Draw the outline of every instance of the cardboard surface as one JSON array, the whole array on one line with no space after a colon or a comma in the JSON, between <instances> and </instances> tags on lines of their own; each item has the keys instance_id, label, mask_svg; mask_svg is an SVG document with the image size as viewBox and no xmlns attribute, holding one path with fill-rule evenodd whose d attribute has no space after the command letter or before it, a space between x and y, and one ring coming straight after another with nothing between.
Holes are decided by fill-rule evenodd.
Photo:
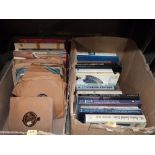
<instances>
[{"instance_id":1,"label":"cardboard surface","mask_svg":"<svg viewBox=\"0 0 155 155\"><path fill-rule=\"evenodd\" d=\"M71 54L70 59L69 87L69 100L71 120L71 134L128 134L151 134L155 133L155 95L155 81L142 53L137 47L134 41L125 38L109 37L83 37L79 38L75 38L72 43L72 50ZM106 52L104 53L110 52L117 53L120 57L122 65L122 72L119 81L120 86L124 93L139 93L142 101L142 108L147 120L147 124L146 128L131 128L119 127L113 128L108 126L100 125L102 124L96 125L91 124L87 125L82 123L77 120L74 111L74 102L75 80L76 80L75 73L76 58L75 57L77 50L82 51L91 50L98 52Z\"/></svg>"},{"instance_id":2,"label":"cardboard surface","mask_svg":"<svg viewBox=\"0 0 155 155\"><path fill-rule=\"evenodd\" d=\"M26 132L16 131L9 131L8 128L8 120L9 108L11 92L13 88L13 84L12 69L12 61L8 63L10 64L8 65L6 65L5 69L6 67L5 73L2 77L0 81L0 121L0 134L4 135L5 134L9 135L16 134L14 135L22 134L26 134ZM54 119L53 122L53 130L52 132L48 132L38 131L38 134L44 134L42 135L49 134L56 134L60 135L65 134L66 114L67 105L66 104L64 117L59 119Z\"/></svg>"},{"instance_id":3,"label":"cardboard surface","mask_svg":"<svg viewBox=\"0 0 155 155\"><path fill-rule=\"evenodd\" d=\"M137 128L114 128L106 126L101 125L86 125L81 123L75 118L74 109L74 104L75 76L75 72L74 67L76 63L75 55L76 49L72 49L71 56L69 62L70 66L68 91L69 96L69 100L71 121L71 134L113 134L111 135L120 134L155 134L155 91L155 80L146 62L144 57L141 52L133 41L125 38L107 37L85 37L81 38L74 38L75 43L71 45L79 50L84 50L82 51L94 50L100 52L117 52L121 59L121 62L123 66L121 76L119 82L120 86L124 93L139 93L143 103L142 108L146 117L147 121L147 127L143 129ZM7 119L9 108L9 99L13 85L11 69L13 68L11 64L7 69L0 82L0 121L0 126L2 131L0 133L4 133L9 134L7 124ZM59 119L54 119L53 124L53 134L64 134L65 129L66 117L66 113L63 118ZM15 63L27 63L27 60L19 60ZM34 59L31 63L36 63L41 60ZM10 133L20 134L21 132L14 131ZM47 61L41 59L42 63L47 63ZM53 60L49 60L50 63ZM4 129L4 124L6 125Z\"/></svg>"},{"instance_id":4,"label":"cardboard surface","mask_svg":"<svg viewBox=\"0 0 155 155\"><path fill-rule=\"evenodd\" d=\"M8 125L9 131L14 131L27 132L27 130L39 130L47 132L52 132L53 124L53 99L48 97L12 97L10 100L10 104L9 121Z\"/></svg>"},{"instance_id":5,"label":"cardboard surface","mask_svg":"<svg viewBox=\"0 0 155 155\"><path fill-rule=\"evenodd\" d=\"M12 72L11 71L12 62L8 62L5 67L4 66L5 71L2 77L1 76L0 85L0 130L2 130L5 123L6 122L9 110L9 103L11 92L13 88Z\"/></svg>"},{"instance_id":6,"label":"cardboard surface","mask_svg":"<svg viewBox=\"0 0 155 155\"><path fill-rule=\"evenodd\" d=\"M66 104L65 97L65 82L61 79L60 75L54 74L39 66L33 66L29 68L29 69L17 84L13 90L13 94L18 97L36 97L42 95L49 97L53 97L54 109L54 118L59 118L64 117L64 113Z\"/></svg>"}]
</instances>

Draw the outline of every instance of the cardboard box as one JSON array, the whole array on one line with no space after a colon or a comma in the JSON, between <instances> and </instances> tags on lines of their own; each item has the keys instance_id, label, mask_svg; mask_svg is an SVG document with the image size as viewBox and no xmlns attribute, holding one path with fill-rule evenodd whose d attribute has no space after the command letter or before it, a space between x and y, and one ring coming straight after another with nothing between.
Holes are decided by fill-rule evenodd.
<instances>
[{"instance_id":1,"label":"cardboard box","mask_svg":"<svg viewBox=\"0 0 155 155\"><path fill-rule=\"evenodd\" d=\"M9 62L8 62L4 68L4 71L1 71L4 73L0 80L0 134L16 134L14 135L23 134L27 134L26 132L18 131L9 131L8 128L8 119L10 100L11 93L13 89L13 83L12 70L13 62L11 61ZM38 131L38 134L57 134L62 135L60 134L65 134L66 118L67 112L66 114L67 108L66 106L65 113L65 114L63 118L58 119L54 119L53 122L53 130L52 132Z\"/></svg>"},{"instance_id":2,"label":"cardboard box","mask_svg":"<svg viewBox=\"0 0 155 155\"><path fill-rule=\"evenodd\" d=\"M138 48L134 41L125 38L109 37L84 37L82 38L75 38L72 42L72 49L70 57L70 61L69 84L69 100L71 120L71 134L87 134L85 135L92 134L122 134L120 135L129 134L155 134L155 80L146 62L145 58L142 53ZM103 125L90 125L92 124L87 125L82 123L76 119L74 111L74 100L75 84L76 78L75 73L76 57L76 53L78 50L83 51L89 51L104 52L109 53L107 52L117 53L119 56L123 67L121 75L119 82L121 88L124 93L139 93L140 97L142 101L142 108L147 120L147 127L142 129L137 127L133 128L117 127L116 128Z\"/></svg>"}]
</instances>

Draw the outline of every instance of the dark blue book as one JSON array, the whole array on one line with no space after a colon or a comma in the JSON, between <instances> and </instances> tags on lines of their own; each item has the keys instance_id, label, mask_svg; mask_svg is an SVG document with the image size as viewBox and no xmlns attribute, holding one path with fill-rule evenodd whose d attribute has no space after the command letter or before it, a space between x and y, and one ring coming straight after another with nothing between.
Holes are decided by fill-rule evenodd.
<instances>
[{"instance_id":1,"label":"dark blue book","mask_svg":"<svg viewBox=\"0 0 155 155\"><path fill-rule=\"evenodd\" d=\"M100 100L140 100L140 99L139 95L135 94L131 95L133 94L129 95L131 94L79 94L78 97L80 99L88 99L97 100L95 99Z\"/></svg>"},{"instance_id":2,"label":"dark blue book","mask_svg":"<svg viewBox=\"0 0 155 155\"><path fill-rule=\"evenodd\" d=\"M102 62L107 62L118 63L119 64L120 63L119 58L118 56L102 56L88 55L79 55L77 56L77 60L80 64L80 62L99 62L97 61Z\"/></svg>"},{"instance_id":3,"label":"dark blue book","mask_svg":"<svg viewBox=\"0 0 155 155\"><path fill-rule=\"evenodd\" d=\"M106 109L94 109L90 108L92 109L88 108L80 108L79 111L79 113L90 114L121 114L136 115L142 115L143 114L141 109L136 109L138 110L133 109L135 110L131 109L133 110L129 109L131 110L125 109L113 109L115 108L109 109L104 108Z\"/></svg>"},{"instance_id":4,"label":"dark blue book","mask_svg":"<svg viewBox=\"0 0 155 155\"><path fill-rule=\"evenodd\" d=\"M85 115L88 114L102 114L106 115L113 114L118 115L116 114L121 115L141 115L144 113L140 110L120 110L116 109L118 110L112 109L113 110L107 109L109 110L105 109L107 110L103 109L80 109L77 116L78 120L84 123L85 121Z\"/></svg>"},{"instance_id":5,"label":"dark blue book","mask_svg":"<svg viewBox=\"0 0 155 155\"><path fill-rule=\"evenodd\" d=\"M122 100L117 99L119 100L110 100L102 99L104 100L96 99L78 99L78 103L81 105L137 105L137 106L141 105L141 100L123 100L121 99Z\"/></svg>"},{"instance_id":6,"label":"dark blue book","mask_svg":"<svg viewBox=\"0 0 155 155\"><path fill-rule=\"evenodd\" d=\"M113 63L103 63L103 62L99 64L79 64L79 62L76 66L76 69L112 69L114 73L118 73L117 72L121 73L122 69L122 68L121 64Z\"/></svg>"}]
</instances>

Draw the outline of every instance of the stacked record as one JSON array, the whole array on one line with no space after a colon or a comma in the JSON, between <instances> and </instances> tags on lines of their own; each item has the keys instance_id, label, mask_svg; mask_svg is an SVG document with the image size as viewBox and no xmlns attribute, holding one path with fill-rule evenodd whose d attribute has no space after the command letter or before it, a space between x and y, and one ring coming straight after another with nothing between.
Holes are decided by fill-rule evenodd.
<instances>
[{"instance_id":1,"label":"stacked record","mask_svg":"<svg viewBox=\"0 0 155 155\"><path fill-rule=\"evenodd\" d=\"M13 62L13 70L12 68L14 87L12 92L12 96L10 100L10 106L8 126L9 131L13 131L26 132L29 130L38 130L46 132L53 132L54 126L59 120L65 118L66 102L66 86L67 78L66 74L67 54L64 44L65 40L53 39L33 39L21 38L14 44L15 48L13 55L14 55Z\"/></svg>"},{"instance_id":2,"label":"stacked record","mask_svg":"<svg viewBox=\"0 0 155 155\"><path fill-rule=\"evenodd\" d=\"M141 109L141 101L138 94L123 94L120 89L118 81L121 73L122 68L119 57L116 53L106 53L84 52L77 52L76 79L76 102L75 111L77 115L78 120L84 123L91 123L96 124L100 123L102 124L119 126L132 127L146 127L146 120Z\"/></svg>"}]
</instances>

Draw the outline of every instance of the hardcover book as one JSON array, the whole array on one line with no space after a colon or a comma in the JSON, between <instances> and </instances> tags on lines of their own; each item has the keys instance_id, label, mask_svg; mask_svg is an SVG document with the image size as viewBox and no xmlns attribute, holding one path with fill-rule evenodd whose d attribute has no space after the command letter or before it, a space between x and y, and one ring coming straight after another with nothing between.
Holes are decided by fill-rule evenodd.
<instances>
[{"instance_id":1,"label":"hardcover book","mask_svg":"<svg viewBox=\"0 0 155 155\"><path fill-rule=\"evenodd\" d=\"M95 91L89 90L91 91L77 91L77 94L80 95L81 94L82 95L86 95L99 94L99 95L104 94L104 95L107 94L113 95L113 94L117 95L115 94L122 94L122 91L118 90L108 91Z\"/></svg>"},{"instance_id":2,"label":"hardcover book","mask_svg":"<svg viewBox=\"0 0 155 155\"><path fill-rule=\"evenodd\" d=\"M121 64L113 63L109 62L111 63L106 63L100 62L102 63L92 64L94 63L88 64L86 63L85 65L84 63L80 64L79 63L76 65L76 69L112 69L114 73L119 72L123 71L122 70L122 68Z\"/></svg>"},{"instance_id":3,"label":"hardcover book","mask_svg":"<svg viewBox=\"0 0 155 155\"><path fill-rule=\"evenodd\" d=\"M106 86L116 86L117 83L120 75L119 73L113 74L115 73L108 72L110 73L81 73L77 74L77 86L93 86L91 87L95 86L97 87Z\"/></svg>"},{"instance_id":4,"label":"hardcover book","mask_svg":"<svg viewBox=\"0 0 155 155\"><path fill-rule=\"evenodd\" d=\"M77 55L77 61L80 62L98 62L96 61L101 62L109 62L118 63L119 65L119 57L117 56L98 56L94 55L96 56L92 55Z\"/></svg>"},{"instance_id":5,"label":"hardcover book","mask_svg":"<svg viewBox=\"0 0 155 155\"><path fill-rule=\"evenodd\" d=\"M109 100L105 99L104 100L100 100L96 99L97 100L93 99L78 99L78 104L93 105L119 105L117 106L122 105L129 105L134 106L132 105L140 106L141 105L141 101L139 100L111 100L113 99Z\"/></svg>"},{"instance_id":6,"label":"hardcover book","mask_svg":"<svg viewBox=\"0 0 155 155\"><path fill-rule=\"evenodd\" d=\"M140 127L144 128L146 125L146 119L144 115L112 115L96 114L86 114L85 117L85 123L111 123L109 122L115 123L119 125L126 125L132 127Z\"/></svg>"}]
</instances>

